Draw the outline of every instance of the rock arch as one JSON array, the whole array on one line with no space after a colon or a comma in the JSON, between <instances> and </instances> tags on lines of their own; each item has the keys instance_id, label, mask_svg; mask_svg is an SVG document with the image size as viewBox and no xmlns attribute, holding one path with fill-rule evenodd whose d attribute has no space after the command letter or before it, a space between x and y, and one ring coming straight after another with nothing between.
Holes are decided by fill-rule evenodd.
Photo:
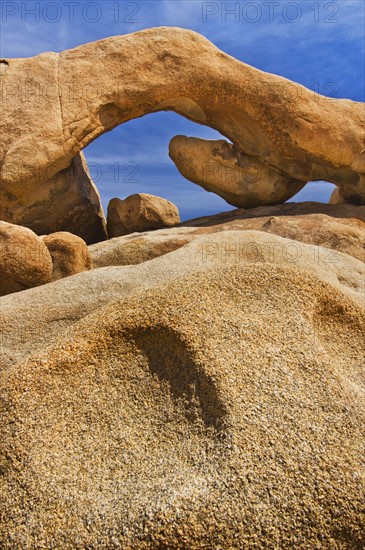
<instances>
[{"instance_id":1,"label":"rock arch","mask_svg":"<svg viewBox=\"0 0 365 550\"><path fill-rule=\"evenodd\" d=\"M308 182L321 179L332 182L339 187L338 200L358 204L365 203L363 103L326 98L284 78L262 72L223 53L204 37L192 31L176 28L160 27L83 45L60 53L45 53L28 59L8 59L8 65L0 64L3 113L1 125L2 142L0 146L2 219L24 225L43 233L67 228L92 243L105 237L105 223L97 190L92 182L81 150L102 134L127 121L156 111L172 110L197 123L209 126L228 138L231 143L217 143L183 137L173 138L169 154L185 177L220 195L235 206L246 207L284 202ZM202 167L214 161L239 171L240 178L233 192L215 175L202 181ZM253 184L247 185L245 178L254 165L260 175ZM272 173L272 183L266 176Z\"/></svg>"}]
</instances>

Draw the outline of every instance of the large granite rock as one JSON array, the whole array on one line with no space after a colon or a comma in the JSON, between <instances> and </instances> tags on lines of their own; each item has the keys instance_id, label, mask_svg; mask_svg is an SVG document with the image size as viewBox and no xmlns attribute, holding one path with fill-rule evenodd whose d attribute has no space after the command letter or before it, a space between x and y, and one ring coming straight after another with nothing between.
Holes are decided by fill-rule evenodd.
<instances>
[{"instance_id":1,"label":"large granite rock","mask_svg":"<svg viewBox=\"0 0 365 550\"><path fill-rule=\"evenodd\" d=\"M180 223L180 217L177 207L169 201L160 197L148 194L132 194L124 199L114 198L110 201L108 206L107 225L108 236L111 238L138 232L151 230L174 226Z\"/></svg>"},{"instance_id":2,"label":"large granite rock","mask_svg":"<svg viewBox=\"0 0 365 550\"><path fill-rule=\"evenodd\" d=\"M230 155L229 168L237 163L240 176L231 189L214 174L204 179L204 188L220 193L232 203L241 207L262 204L259 189L262 185L263 201L275 204L294 194L309 181L326 180L338 185L341 202L365 203L363 132L363 104L351 101L326 98L284 78L262 72L223 53L202 36L189 30L161 27L123 36L112 37L62 52L41 54L32 58L10 59L0 65L1 74L2 114L0 125L2 140L0 145L2 218L6 221L26 225L41 234L66 229L92 243L105 237L105 226L99 198L79 155L83 148L105 132L126 121L157 111L172 110L196 122L216 129L234 144L224 146ZM213 160L220 162L222 155L209 145L202 150L201 142L178 138L171 144L171 153L179 169L189 178L202 185L201 177L197 178L196 162L203 168ZM254 188L251 181L252 168L262 174ZM271 172L274 181L267 183L266 179Z\"/></svg>"},{"instance_id":3,"label":"large granite rock","mask_svg":"<svg viewBox=\"0 0 365 550\"><path fill-rule=\"evenodd\" d=\"M61 159L54 159L64 146L62 103L60 98L59 65L59 54L46 53L32 58L8 60L8 65L0 64L1 79L0 156L1 173L0 196L0 218L8 222L28 227L38 234L47 234L58 231L69 231L80 236L89 244L106 239L106 224L100 201L99 194L90 176L84 156L81 149L74 154Z\"/></svg>"},{"instance_id":4,"label":"large granite rock","mask_svg":"<svg viewBox=\"0 0 365 550\"><path fill-rule=\"evenodd\" d=\"M43 237L43 240L51 255L53 264L52 280L56 280L89 270L93 268L92 260L87 245L81 238L67 232L57 232Z\"/></svg>"},{"instance_id":5,"label":"large granite rock","mask_svg":"<svg viewBox=\"0 0 365 550\"><path fill-rule=\"evenodd\" d=\"M171 280L156 277L158 269L149 273L150 288L141 293L143 265L133 267L136 292L95 311L52 343L48 334L38 354L0 374L0 503L0 545L4 550L18 548L124 548L129 549L202 548L362 548L364 543L364 474L363 449L365 421L363 359L364 310L339 286L325 281L347 265L348 270L363 263L336 251L339 262L333 266L309 263L310 246L297 243L303 255L290 265L282 253L269 255L275 244L290 245L294 242L260 232L240 241L232 233L210 236L209 259L201 272L194 267L201 261L203 242L193 244L149 263L170 265ZM119 282L125 268L107 268L83 273L18 295L39 304L35 292L54 300L68 287L79 305L85 294L87 282L98 276L100 284L111 270L119 270ZM242 245L242 262L222 260L222 253L231 258L234 245ZM42 306L46 315L47 299Z\"/></svg>"},{"instance_id":6,"label":"large granite rock","mask_svg":"<svg viewBox=\"0 0 365 550\"><path fill-rule=\"evenodd\" d=\"M52 277L52 259L47 248L40 238L30 229L0 221L0 295L10 294L50 282Z\"/></svg>"},{"instance_id":7,"label":"large granite rock","mask_svg":"<svg viewBox=\"0 0 365 550\"><path fill-rule=\"evenodd\" d=\"M243 208L251 208L263 205L281 204L301 190L305 184L301 179L293 177L289 177L278 170L256 158L245 154L236 147L224 140L212 141L182 136L177 136L170 141L169 154L183 176L209 191L219 195L231 205Z\"/></svg>"},{"instance_id":8,"label":"large granite rock","mask_svg":"<svg viewBox=\"0 0 365 550\"><path fill-rule=\"evenodd\" d=\"M231 231L198 235L193 241L171 252L136 265L112 266L88 271L7 297L0 299L0 335L2 343L0 369L28 357L30 353L37 352L68 331L70 326L102 306L133 293L167 283L192 273L208 272L211 268L232 265L243 266L247 264L296 266L312 274L339 291L360 306L365 308L365 267L364 263L346 254L318 246L302 243L259 231Z\"/></svg>"}]
</instances>

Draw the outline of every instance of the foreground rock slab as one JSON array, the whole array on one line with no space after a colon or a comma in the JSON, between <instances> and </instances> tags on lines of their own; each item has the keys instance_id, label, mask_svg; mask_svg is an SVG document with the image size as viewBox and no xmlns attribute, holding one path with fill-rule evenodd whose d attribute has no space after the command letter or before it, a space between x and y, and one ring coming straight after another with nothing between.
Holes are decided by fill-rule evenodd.
<instances>
[{"instance_id":1,"label":"foreground rock slab","mask_svg":"<svg viewBox=\"0 0 365 550\"><path fill-rule=\"evenodd\" d=\"M95 268L111 266L136 265L169 253L184 246L196 238L194 230L187 228L184 230L175 228L169 230L169 232L159 230L141 233L135 233L131 235L109 239L109 240L89 246L89 251Z\"/></svg>"},{"instance_id":2,"label":"foreground rock slab","mask_svg":"<svg viewBox=\"0 0 365 550\"><path fill-rule=\"evenodd\" d=\"M0 376L0 424L1 500L0 545L5 549L27 547L98 548L247 548L252 547L309 548L361 548L363 544L364 476L363 449L365 417L362 345L365 326L364 310L337 288L303 269L303 265L248 263L216 266L212 269L188 274L103 307L71 328L68 335L24 363L12 367ZM97 269L49 285L50 293L59 285L107 271ZM182 253L186 247L157 261Z\"/></svg>"},{"instance_id":3,"label":"foreground rock slab","mask_svg":"<svg viewBox=\"0 0 365 550\"><path fill-rule=\"evenodd\" d=\"M334 205L311 202L305 203L287 203L282 205L261 207L247 210L240 209L212 216L188 221L183 224L184 227L198 228L194 234L202 234L227 230L258 230L278 235L298 241L340 251L365 262L365 206L358 206L347 204L338 204Z\"/></svg>"},{"instance_id":4,"label":"foreground rock slab","mask_svg":"<svg viewBox=\"0 0 365 550\"><path fill-rule=\"evenodd\" d=\"M0 370L20 361L50 344L76 322L101 307L116 300L190 274L204 272L229 265L243 266L247 264L296 266L307 273L314 274L320 279L359 305L365 307L365 264L345 254L325 248L302 243L258 231L225 231L215 234L198 236L190 243L160 257L135 265L106 267L85 272L11 296L0 298L0 320L2 344L0 358Z\"/></svg>"},{"instance_id":5,"label":"foreground rock slab","mask_svg":"<svg viewBox=\"0 0 365 550\"><path fill-rule=\"evenodd\" d=\"M141 263L180 248L200 235L232 230L236 231L257 230L275 234L298 241L343 252L365 262L365 207L346 204L331 205L314 203L289 203L282 205L261 207L249 209L240 209L186 221L174 228L143 233L117 238L90 246L89 248L95 267L105 267L109 265L124 265Z\"/></svg>"}]
</instances>

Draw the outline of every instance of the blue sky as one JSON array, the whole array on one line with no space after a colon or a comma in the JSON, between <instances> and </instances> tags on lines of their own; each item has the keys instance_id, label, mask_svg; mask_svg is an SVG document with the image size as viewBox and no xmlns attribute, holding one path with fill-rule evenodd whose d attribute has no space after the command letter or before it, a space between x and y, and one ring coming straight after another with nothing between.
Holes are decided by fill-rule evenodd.
<instances>
[{"instance_id":1,"label":"blue sky","mask_svg":"<svg viewBox=\"0 0 365 550\"><path fill-rule=\"evenodd\" d=\"M274 0L211 2L196 0L154 0L126 1L115 0L93 1L84 0L32 1L1 0L1 57L27 57L46 51L58 52L88 42L114 35L124 34L155 26L178 26L198 31L227 53L262 70L278 74L302 84L325 95L364 101L365 0L303 0L294 2ZM179 207L182 219L204 215L231 209L223 200L186 180L179 174L168 155L168 143L174 135L181 134L212 139L221 137L217 132L186 120L173 113L164 112L131 121L100 137L84 151L100 193L105 211L110 198L118 196L122 198L137 192L156 194L172 201ZM327 202L332 188L328 183L308 183L295 200L315 200Z\"/></svg>"}]
</instances>

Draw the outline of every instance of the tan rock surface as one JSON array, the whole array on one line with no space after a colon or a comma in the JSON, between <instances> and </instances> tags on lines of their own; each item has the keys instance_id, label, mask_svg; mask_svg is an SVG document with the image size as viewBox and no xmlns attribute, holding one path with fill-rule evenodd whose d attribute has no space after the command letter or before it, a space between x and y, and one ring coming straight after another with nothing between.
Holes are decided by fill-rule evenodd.
<instances>
[{"instance_id":1,"label":"tan rock surface","mask_svg":"<svg viewBox=\"0 0 365 550\"><path fill-rule=\"evenodd\" d=\"M123 200L116 198L111 199L108 206L107 224L108 236L111 238L138 232L151 230L174 226L180 223L180 217L177 207L169 201L160 197L148 194L132 194Z\"/></svg>"},{"instance_id":2,"label":"tan rock surface","mask_svg":"<svg viewBox=\"0 0 365 550\"><path fill-rule=\"evenodd\" d=\"M1 64L1 109L0 128L1 140L0 149L1 179L0 191L1 219L13 223L29 227L38 234L47 234L61 230L67 230L79 235L90 244L106 238L106 225L104 215L101 207L99 194L90 176L83 153L79 152L66 158L62 154L64 142L63 119L59 67L59 53L44 53L34 57L8 60L8 65Z\"/></svg>"},{"instance_id":3,"label":"tan rock surface","mask_svg":"<svg viewBox=\"0 0 365 550\"><path fill-rule=\"evenodd\" d=\"M179 249L141 264L101 268L78 274L36 289L30 289L15 296L0 298L0 316L2 351L1 364L3 368L26 357L31 353L49 344L75 322L110 302L148 288L197 272L204 272L227 265L238 265L243 266L247 264L295 266L312 274L337 289L356 303L365 308L365 267L364 263L343 253L282 238L278 236L256 231L224 231L217 234L197 236L194 241Z\"/></svg>"},{"instance_id":4,"label":"tan rock surface","mask_svg":"<svg viewBox=\"0 0 365 550\"><path fill-rule=\"evenodd\" d=\"M34 232L27 228L18 226L0 221L0 296L17 292L29 288L45 284L51 281L52 273L52 259L46 247L39 237Z\"/></svg>"},{"instance_id":5,"label":"tan rock surface","mask_svg":"<svg viewBox=\"0 0 365 550\"><path fill-rule=\"evenodd\" d=\"M341 202L340 193L340 191L338 187L337 186L333 192L332 192L329 203L332 204L337 204Z\"/></svg>"},{"instance_id":6,"label":"tan rock surface","mask_svg":"<svg viewBox=\"0 0 365 550\"><path fill-rule=\"evenodd\" d=\"M199 185L208 191L216 193L232 205L244 208L251 208L263 205L281 204L299 192L306 183L297 178L285 176L280 172L251 156L246 155L233 145L224 140L211 141L183 136L176 136L170 143L169 152L170 156L183 176L187 179Z\"/></svg>"},{"instance_id":7,"label":"tan rock surface","mask_svg":"<svg viewBox=\"0 0 365 550\"><path fill-rule=\"evenodd\" d=\"M93 265L87 245L81 238L67 232L57 232L43 237L43 241L46 245L52 257L53 267L52 280L56 280L85 271L92 269Z\"/></svg>"},{"instance_id":8,"label":"tan rock surface","mask_svg":"<svg viewBox=\"0 0 365 550\"><path fill-rule=\"evenodd\" d=\"M199 228L193 234L202 234L225 230L256 230L276 234L291 239L340 251L350 255L365 262L365 207L346 204L331 205L318 203L288 203L283 205L262 207L246 210L236 210L208 217L195 219L184 223L184 227Z\"/></svg>"},{"instance_id":9,"label":"tan rock surface","mask_svg":"<svg viewBox=\"0 0 365 550\"><path fill-rule=\"evenodd\" d=\"M5 549L49 547L72 549L121 547L126 549L183 548L361 548L364 544L364 475L363 448L365 424L363 358L364 311L333 286L308 273L302 265L246 263L188 275L100 309L70 330L66 338L0 376L0 410L1 503L0 546ZM106 270L95 270L49 285L49 289L100 273ZM181 249L160 260L185 252ZM263 239L281 240L264 234Z\"/></svg>"},{"instance_id":10,"label":"tan rock surface","mask_svg":"<svg viewBox=\"0 0 365 550\"><path fill-rule=\"evenodd\" d=\"M172 110L196 122L216 129L233 143L236 154L261 167L264 174L271 169L289 182L325 180L339 185L342 202L364 203L365 197L363 140L364 136L363 104L347 100L335 100L321 96L284 78L262 72L223 53L202 36L189 30L162 27L122 36L116 36L57 53L45 53L32 58L7 60L8 64L1 64L2 92L1 142L0 146L2 217L5 221L31 226L38 234L67 229L92 243L105 237L104 222L97 193L86 173L81 182L74 178L75 164L80 165L79 153L97 137L126 121L160 110ZM64 183L73 180L73 193ZM54 228L59 216L63 224ZM292 187L293 196L298 188L296 182ZM75 204L76 212L65 206ZM273 195L273 203L279 199Z\"/></svg>"},{"instance_id":11,"label":"tan rock surface","mask_svg":"<svg viewBox=\"0 0 365 550\"><path fill-rule=\"evenodd\" d=\"M167 233L161 234L161 231L156 231L138 234L140 233L110 239L106 241L89 246L89 251L93 264L94 268L110 266L136 265L160 256L167 254L184 246L197 237L189 227L184 231L174 227L171 234Z\"/></svg>"},{"instance_id":12,"label":"tan rock surface","mask_svg":"<svg viewBox=\"0 0 365 550\"><path fill-rule=\"evenodd\" d=\"M141 233L117 238L90 246L89 248L95 267L105 267L109 265L124 265L140 263L172 251L188 243L199 235L231 230L237 231L256 230L272 233L295 240L343 252L365 262L365 207L346 204L338 205L331 205L319 203L288 203L280 206L259 207L247 210L240 209L186 221L174 228L146 233Z\"/></svg>"}]
</instances>

